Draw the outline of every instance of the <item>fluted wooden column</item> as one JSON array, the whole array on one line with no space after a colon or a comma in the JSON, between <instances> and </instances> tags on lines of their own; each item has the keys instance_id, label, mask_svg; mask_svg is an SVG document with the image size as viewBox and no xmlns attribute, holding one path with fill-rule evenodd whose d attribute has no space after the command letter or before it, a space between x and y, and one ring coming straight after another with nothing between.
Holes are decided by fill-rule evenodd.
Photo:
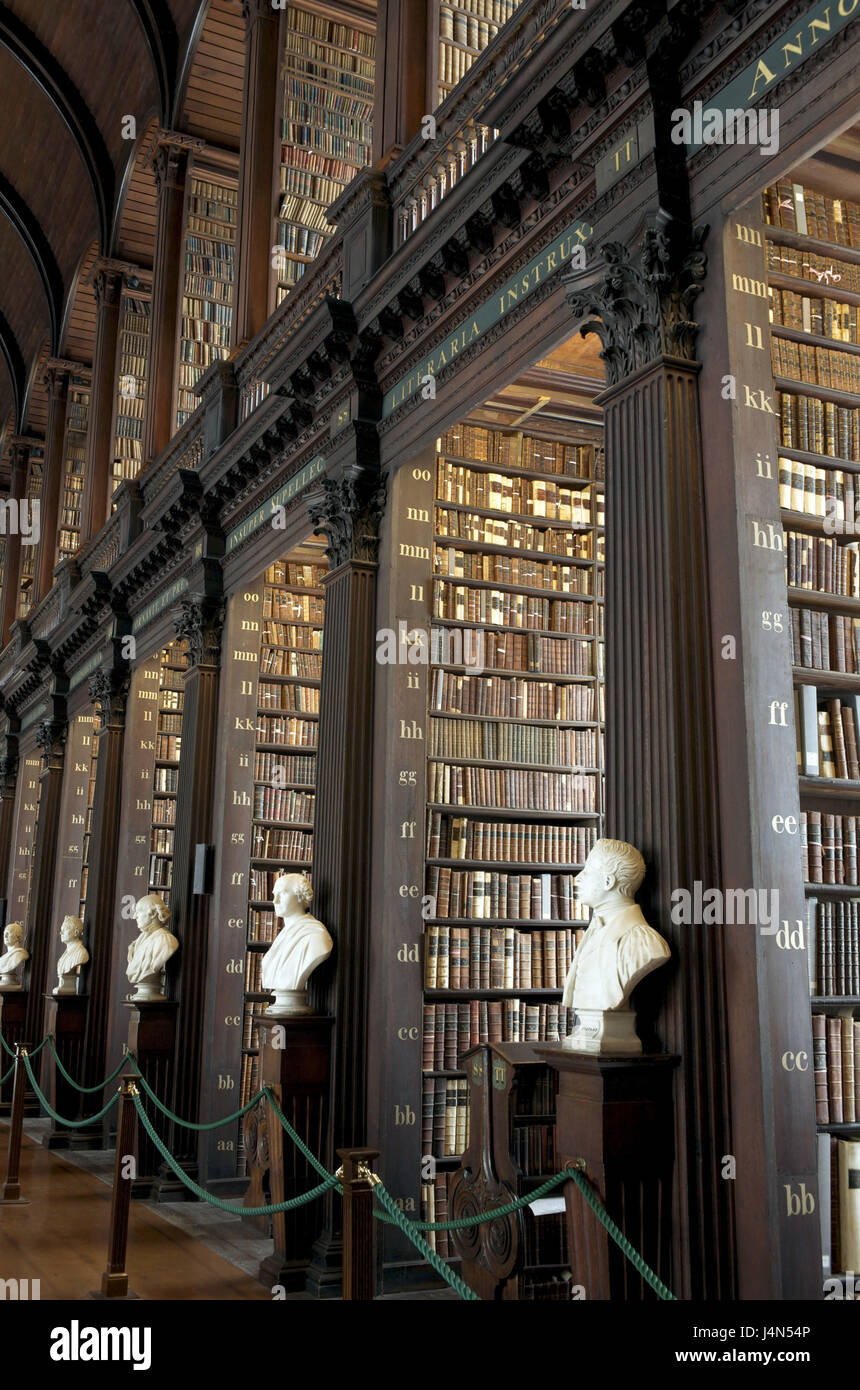
<instances>
[{"instance_id":1,"label":"fluted wooden column","mask_svg":"<svg viewBox=\"0 0 860 1390\"><path fill-rule=\"evenodd\" d=\"M241 0L246 29L243 115L239 182L238 273L233 323L233 346L247 342L262 328L268 316L271 250L274 233L276 114L278 83L280 14L268 0Z\"/></svg>"},{"instance_id":2,"label":"fluted wooden column","mask_svg":"<svg viewBox=\"0 0 860 1390\"><path fill-rule=\"evenodd\" d=\"M601 334L609 388L602 394L606 431L606 835L636 844L649 867L640 898L647 919L672 944L673 960L640 990L640 1021L652 1025L651 1049L681 1054L676 1093L676 1179L673 1204L674 1293L685 1298L731 1297L734 1285L731 1186L720 1176L721 1155L730 1152L722 927L673 925L668 912L673 889L695 883L721 884L706 534L693 305L706 271L700 236L664 218L660 232L648 231L641 250L613 244L602 248L608 274L594 290L570 298L575 315L598 312L601 321L583 327Z\"/></svg>"},{"instance_id":3,"label":"fluted wooden column","mask_svg":"<svg viewBox=\"0 0 860 1390\"><path fill-rule=\"evenodd\" d=\"M17 740L7 734L4 753L0 760L0 894L6 895L13 844L15 796L18 768Z\"/></svg>"},{"instance_id":4,"label":"fluted wooden column","mask_svg":"<svg viewBox=\"0 0 860 1390\"><path fill-rule=\"evenodd\" d=\"M3 582L2 611L2 647L9 641L12 623L16 620L20 587L21 541L20 532L11 530L7 533ZM25 440L13 441L10 458L10 481L9 498L17 501L20 505L26 497L29 445Z\"/></svg>"},{"instance_id":5,"label":"fluted wooden column","mask_svg":"<svg viewBox=\"0 0 860 1390\"><path fill-rule=\"evenodd\" d=\"M202 1069L205 1059L204 1016L211 895L193 893L195 846L211 843L213 822L214 758L218 732L217 719L224 603L217 591L183 599L174 621L176 635L189 643L188 667L184 679L182 743L176 810L170 928L180 942L178 968L173 977L178 1008L171 1108L184 1119L199 1120ZM197 1176L197 1133L173 1125L169 1141L170 1149L190 1174ZM158 1184L159 1200L178 1200L188 1193L172 1171L162 1167ZM214 587L220 581L220 571L214 566L208 575Z\"/></svg>"},{"instance_id":6,"label":"fluted wooden column","mask_svg":"<svg viewBox=\"0 0 860 1390\"><path fill-rule=\"evenodd\" d=\"M194 142L167 132L160 132L152 157L152 166L157 189L157 215L150 331L150 352L143 432L143 458L144 466L165 448L175 430L174 374L180 315L179 285L182 268L182 226L189 148Z\"/></svg>"},{"instance_id":7,"label":"fluted wooden column","mask_svg":"<svg viewBox=\"0 0 860 1390\"><path fill-rule=\"evenodd\" d=\"M100 717L100 729L94 736L97 741L96 781L94 791L85 919L85 939L91 956L86 969L86 990L89 996L84 1052L84 1085L95 1085L113 1067L116 1059L107 1055L107 1035L113 950L118 933L116 883L122 787L122 761L125 731L126 705L130 680L128 666L117 663L99 671L90 678L89 691Z\"/></svg>"},{"instance_id":8,"label":"fluted wooden column","mask_svg":"<svg viewBox=\"0 0 860 1390\"><path fill-rule=\"evenodd\" d=\"M111 432L116 381L117 348L122 296L122 271L106 260L97 266L93 284L97 307L97 320L88 423L82 508L82 543L97 534L106 521L113 453L113 438Z\"/></svg>"},{"instance_id":9,"label":"fluted wooden column","mask_svg":"<svg viewBox=\"0 0 860 1390\"><path fill-rule=\"evenodd\" d=\"M331 1166L336 1149L364 1147L367 1129L367 1011L370 916L370 836L372 776L372 714L375 650L378 529L384 495L376 474L356 468L344 481L327 480L308 506L316 531L327 533L330 570L324 581L326 604L314 829L314 910L329 929L335 944L332 957L311 979L311 998L317 1012L334 1014L330 1135L324 1162ZM325 1231L315 1246L308 1286L321 1295L338 1291L342 1261L341 1213L333 1204L327 1203Z\"/></svg>"},{"instance_id":10,"label":"fluted wooden column","mask_svg":"<svg viewBox=\"0 0 860 1390\"><path fill-rule=\"evenodd\" d=\"M35 563L34 584L34 605L49 592L53 582L53 571L56 557L60 498L63 482L65 428L71 364L49 360L43 379L48 399L48 409L45 442L45 456L40 509L40 536Z\"/></svg>"},{"instance_id":11,"label":"fluted wooden column","mask_svg":"<svg viewBox=\"0 0 860 1390\"><path fill-rule=\"evenodd\" d=\"M43 766L40 778L37 824L33 847L33 864L27 920L27 943L30 954L28 965L28 1000L23 1038L41 1040L45 989L48 979L48 966L55 939L56 925L52 917L52 904L59 833L60 801L68 724L63 716L44 719L37 729L36 741L42 752Z\"/></svg>"}]
</instances>

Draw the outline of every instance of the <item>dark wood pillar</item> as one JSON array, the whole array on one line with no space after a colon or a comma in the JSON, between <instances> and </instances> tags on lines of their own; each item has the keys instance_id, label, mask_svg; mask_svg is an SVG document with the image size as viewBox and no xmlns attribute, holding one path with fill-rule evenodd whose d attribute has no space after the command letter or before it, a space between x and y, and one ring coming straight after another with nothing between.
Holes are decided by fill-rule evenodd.
<instances>
[{"instance_id":1,"label":"dark wood pillar","mask_svg":"<svg viewBox=\"0 0 860 1390\"><path fill-rule=\"evenodd\" d=\"M97 319L86 449L84 486L82 505L82 544L99 532L107 517L113 448L112 426L118 338L122 295L122 271L108 262L97 264L93 285L97 308Z\"/></svg>"},{"instance_id":2,"label":"dark wood pillar","mask_svg":"<svg viewBox=\"0 0 860 1390\"><path fill-rule=\"evenodd\" d=\"M7 533L3 583L2 612L2 647L7 644L11 635L11 626L17 616L20 584L21 546L20 532L11 530ZM27 479L29 456L29 443L23 439L12 442L10 461L10 479L9 500L15 499L20 505L26 497Z\"/></svg>"},{"instance_id":3,"label":"dark wood pillar","mask_svg":"<svg viewBox=\"0 0 860 1390\"><path fill-rule=\"evenodd\" d=\"M48 403L43 480L40 504L40 538L36 555L34 579L34 605L50 591L53 581L53 571L56 558L60 497L63 486L65 428L71 364L49 360L43 379L48 399Z\"/></svg>"},{"instance_id":4,"label":"dark wood pillar","mask_svg":"<svg viewBox=\"0 0 860 1390\"><path fill-rule=\"evenodd\" d=\"M377 11L377 33L372 154L374 167L381 169L391 162L420 130L423 116L435 110L437 102L428 91L429 71L429 15L438 12L438 8L408 0L379 0Z\"/></svg>"},{"instance_id":5,"label":"dark wood pillar","mask_svg":"<svg viewBox=\"0 0 860 1390\"><path fill-rule=\"evenodd\" d=\"M100 717L100 728L94 736L97 741L96 779L94 792L85 920L85 937L91 958L86 968L86 990L89 996L84 1053L84 1085L94 1085L105 1076L117 1059L107 1055L108 1022L114 941L118 934L116 885L122 787L122 765L125 731L126 707L130 681L129 667L116 659L113 665L98 671L89 680L89 691Z\"/></svg>"},{"instance_id":6,"label":"dark wood pillar","mask_svg":"<svg viewBox=\"0 0 860 1390\"><path fill-rule=\"evenodd\" d=\"M659 212L640 249L615 243L602 248L607 274L595 288L570 296L574 314L598 313L601 321L581 329L600 333L609 387L599 399L606 412L606 833L640 847L649 870L639 898L648 921L672 944L673 961L640 991L640 1021L646 1025L645 1051L661 1050L647 1034L660 1002L657 1026L664 1048L681 1056L676 1095L677 1170L673 1196L673 1289L680 1298L728 1298L735 1288L732 1187L721 1176L721 1156L732 1152L727 1117L727 1042L722 929L714 926L678 927L670 919L671 893L680 886L721 884L705 516L693 305L706 273L701 234Z\"/></svg>"},{"instance_id":7,"label":"dark wood pillar","mask_svg":"<svg viewBox=\"0 0 860 1390\"><path fill-rule=\"evenodd\" d=\"M9 876L9 868L13 845L15 797L16 792L18 765L17 740L8 733L5 739L5 750L0 760L0 890L5 894Z\"/></svg>"},{"instance_id":8,"label":"dark wood pillar","mask_svg":"<svg viewBox=\"0 0 860 1390\"><path fill-rule=\"evenodd\" d=\"M195 847L211 844L213 823L214 751L217 741L217 718L224 603L220 593L221 567L206 563L203 591L183 600L174 621L176 636L188 640L188 668L185 674L181 756L177 797L170 928L180 942L176 996L179 1002L171 1108L185 1120L199 1120L202 1068L204 1064L204 1014L209 936L210 892L194 893ZM173 1125L169 1143L172 1152L193 1176L197 1176L197 1133ZM173 1172L164 1166L159 1175L158 1195L161 1200L176 1200L185 1196L187 1191Z\"/></svg>"},{"instance_id":9,"label":"dark wood pillar","mask_svg":"<svg viewBox=\"0 0 860 1390\"><path fill-rule=\"evenodd\" d=\"M179 291L182 266L182 237L184 202L190 142L168 132L160 132L151 160L157 189L157 216L150 332L150 353L143 433L143 466L152 461L166 446L175 430L176 413L174 391L175 364L181 308Z\"/></svg>"},{"instance_id":10,"label":"dark wood pillar","mask_svg":"<svg viewBox=\"0 0 860 1390\"><path fill-rule=\"evenodd\" d=\"M273 206L276 139L276 105L278 88L280 13L268 0L241 0L246 29L243 118L239 180L238 237L238 275L233 323L233 346L247 342L262 328L268 316L271 249L274 232Z\"/></svg>"},{"instance_id":11,"label":"dark wood pillar","mask_svg":"<svg viewBox=\"0 0 860 1390\"><path fill-rule=\"evenodd\" d=\"M327 533L330 570L325 580L326 608L315 813L313 878L316 911L336 942L333 955L311 980L311 998L317 1012L335 1014L330 1135L324 1160L331 1169L336 1149L365 1146L367 1128L367 1009L370 906L373 683L375 672L376 586L379 523L385 494L377 471L355 464L342 480L327 479L308 505L315 531ZM320 1295L336 1293L340 1280L342 1244L340 1211L328 1202L325 1232L315 1246L308 1285Z\"/></svg>"},{"instance_id":12,"label":"dark wood pillar","mask_svg":"<svg viewBox=\"0 0 860 1390\"><path fill-rule=\"evenodd\" d=\"M55 716L43 720L36 730L36 741L42 752L43 765L40 779L37 822L33 848L33 865L27 921L27 942L30 952L28 981L29 995L24 1037L41 1040L45 988L49 978L49 957L55 941L52 907L59 829L60 802L67 731L63 696L54 695Z\"/></svg>"}]
</instances>

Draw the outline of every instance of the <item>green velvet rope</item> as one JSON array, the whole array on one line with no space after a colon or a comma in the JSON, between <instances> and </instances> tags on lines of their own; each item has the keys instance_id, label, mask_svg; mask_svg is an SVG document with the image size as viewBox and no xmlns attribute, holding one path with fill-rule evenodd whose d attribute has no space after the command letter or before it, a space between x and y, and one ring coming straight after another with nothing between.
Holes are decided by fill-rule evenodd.
<instances>
[{"instance_id":1,"label":"green velvet rope","mask_svg":"<svg viewBox=\"0 0 860 1390\"><path fill-rule=\"evenodd\" d=\"M302 1140L284 1116L270 1087L266 1086L264 1090L272 1108L283 1128L306 1159L324 1179L328 1179L330 1174Z\"/></svg>"},{"instance_id":2,"label":"green velvet rope","mask_svg":"<svg viewBox=\"0 0 860 1390\"><path fill-rule=\"evenodd\" d=\"M9 1069L3 1077L0 1077L0 1087L2 1087L9 1079L13 1074L15 1070L15 1063L13 1062Z\"/></svg>"},{"instance_id":3,"label":"green velvet rope","mask_svg":"<svg viewBox=\"0 0 860 1390\"><path fill-rule=\"evenodd\" d=\"M254 1106L265 1093L265 1088L260 1090L241 1109L226 1117L213 1122L199 1123L186 1121L177 1116L159 1099L154 1091L139 1071L136 1078L148 1096L159 1110L168 1118L182 1127L193 1131L210 1131L230 1123L242 1116Z\"/></svg>"},{"instance_id":4,"label":"green velvet rope","mask_svg":"<svg viewBox=\"0 0 860 1390\"><path fill-rule=\"evenodd\" d=\"M46 1040L49 1044L56 1066L64 1078L74 1089L83 1094L91 1094L100 1091L118 1076L131 1054L125 1055L112 1073L101 1083L91 1087L85 1087L78 1084L71 1076L62 1063L57 1051L53 1035L48 1035Z\"/></svg>"},{"instance_id":5,"label":"green velvet rope","mask_svg":"<svg viewBox=\"0 0 860 1390\"><path fill-rule=\"evenodd\" d=\"M14 1058L16 1054L14 1048L10 1048L0 1032L0 1044L9 1056ZM37 1047L31 1050L29 1054L31 1058L37 1056L48 1042L48 1036L46 1036Z\"/></svg>"},{"instance_id":6,"label":"green velvet rope","mask_svg":"<svg viewBox=\"0 0 860 1390\"><path fill-rule=\"evenodd\" d=\"M0 1034L0 1044L5 1051L10 1057L14 1057L15 1053L14 1049L10 1047L1 1033Z\"/></svg>"},{"instance_id":7,"label":"green velvet rope","mask_svg":"<svg viewBox=\"0 0 860 1390\"><path fill-rule=\"evenodd\" d=\"M662 1300L677 1301L676 1297L651 1269L609 1216L602 1205L582 1172L577 1170L571 1170L570 1175L594 1213L622 1251L645 1280L657 1293Z\"/></svg>"},{"instance_id":8,"label":"green velvet rope","mask_svg":"<svg viewBox=\"0 0 860 1390\"><path fill-rule=\"evenodd\" d=\"M307 1193L280 1203L254 1207L245 1207L223 1201L201 1187L187 1175L156 1133L148 1116L145 1111L139 1094L135 1094L133 1099L141 1123L155 1147L183 1184L199 1198L222 1211L242 1217L274 1214L296 1209L320 1197L327 1191L339 1184L340 1180L335 1175L327 1175L325 1181Z\"/></svg>"},{"instance_id":9,"label":"green velvet rope","mask_svg":"<svg viewBox=\"0 0 860 1390\"><path fill-rule=\"evenodd\" d=\"M98 1114L79 1120L69 1120L62 1117L55 1111L41 1091L33 1074L29 1055L23 1055L23 1059L31 1085L42 1107L55 1122L69 1128L82 1128L96 1123L106 1115L117 1101L119 1092L117 1092Z\"/></svg>"},{"instance_id":10,"label":"green velvet rope","mask_svg":"<svg viewBox=\"0 0 860 1390\"><path fill-rule=\"evenodd\" d=\"M516 1199L505 1205L455 1221L437 1222L412 1222L413 1227L419 1231L446 1231L470 1228L507 1216L527 1206L573 1176L572 1170L565 1170L554 1175L532 1193ZM374 1214L382 1221L389 1222L389 1218L378 1212Z\"/></svg>"},{"instance_id":11,"label":"green velvet rope","mask_svg":"<svg viewBox=\"0 0 860 1390\"><path fill-rule=\"evenodd\" d=\"M399 1227L425 1259L458 1294L464 1301L481 1301L478 1295L471 1290L464 1280L450 1269L444 1259L434 1252L420 1234L415 1224L408 1219L399 1209L382 1183L378 1181L374 1187L374 1194L385 1209L394 1224Z\"/></svg>"}]
</instances>

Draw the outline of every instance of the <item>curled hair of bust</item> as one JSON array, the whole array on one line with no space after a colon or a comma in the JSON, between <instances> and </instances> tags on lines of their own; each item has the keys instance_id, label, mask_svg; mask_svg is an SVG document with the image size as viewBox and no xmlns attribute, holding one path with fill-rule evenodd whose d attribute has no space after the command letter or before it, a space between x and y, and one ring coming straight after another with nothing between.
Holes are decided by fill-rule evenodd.
<instances>
[{"instance_id":1,"label":"curled hair of bust","mask_svg":"<svg viewBox=\"0 0 860 1390\"><path fill-rule=\"evenodd\" d=\"M77 916L69 914L65 916L61 925L61 929L70 924L74 927L76 938L77 940L83 935L84 927L83 921Z\"/></svg>"},{"instance_id":2,"label":"curled hair of bust","mask_svg":"<svg viewBox=\"0 0 860 1390\"><path fill-rule=\"evenodd\" d=\"M19 945L23 944L25 933L23 923L12 922L7 924L5 930L11 931L13 930L16 932Z\"/></svg>"},{"instance_id":3,"label":"curled hair of bust","mask_svg":"<svg viewBox=\"0 0 860 1390\"><path fill-rule=\"evenodd\" d=\"M614 875L621 891L632 898L642 883L646 870L644 859L636 847L626 842L602 837L596 843L592 852L599 850L602 858L605 871Z\"/></svg>"},{"instance_id":4,"label":"curled hair of bust","mask_svg":"<svg viewBox=\"0 0 860 1390\"><path fill-rule=\"evenodd\" d=\"M304 874L292 873L280 875L274 884L273 893L282 886L293 892L298 902L307 909L313 900L313 889L309 880Z\"/></svg>"},{"instance_id":5,"label":"curled hair of bust","mask_svg":"<svg viewBox=\"0 0 860 1390\"><path fill-rule=\"evenodd\" d=\"M140 900L136 906L143 904L148 905L156 915L160 923L166 923L170 918L170 909L157 894L150 893Z\"/></svg>"}]
</instances>

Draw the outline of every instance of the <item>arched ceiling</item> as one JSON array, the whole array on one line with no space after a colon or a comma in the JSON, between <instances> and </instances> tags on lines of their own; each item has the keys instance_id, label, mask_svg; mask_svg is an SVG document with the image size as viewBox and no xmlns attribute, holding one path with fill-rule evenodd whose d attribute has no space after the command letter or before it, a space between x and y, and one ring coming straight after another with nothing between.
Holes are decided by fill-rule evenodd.
<instances>
[{"instance_id":1,"label":"arched ceiling","mask_svg":"<svg viewBox=\"0 0 860 1390\"><path fill-rule=\"evenodd\" d=\"M141 146L123 136L125 117L134 116L138 137L155 121L187 131L185 105L194 134L236 149L235 106L241 109L242 0L92 0L0 0L0 418L6 435L11 411L15 429L38 433L44 428L37 375L46 340L49 354L91 361L95 320L91 291L85 283L95 253L151 264L155 205L150 176L138 164L129 168ZM207 82L219 93L207 109ZM221 87L230 94L225 111ZM22 419L28 397L33 407Z\"/></svg>"}]
</instances>

